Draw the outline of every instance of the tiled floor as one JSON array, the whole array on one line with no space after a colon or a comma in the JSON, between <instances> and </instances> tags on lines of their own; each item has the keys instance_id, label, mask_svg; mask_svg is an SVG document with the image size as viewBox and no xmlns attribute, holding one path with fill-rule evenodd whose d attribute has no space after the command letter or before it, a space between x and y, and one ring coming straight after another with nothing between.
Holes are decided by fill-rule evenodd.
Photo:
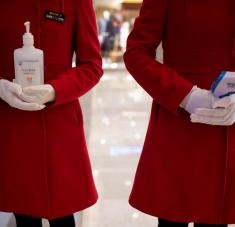
<instances>
[{"instance_id":1,"label":"tiled floor","mask_svg":"<svg viewBox=\"0 0 235 227\"><path fill-rule=\"evenodd\" d=\"M150 110L151 100L145 93L125 71L119 71L111 72L107 71L101 81L92 93L93 99L92 105L91 130L89 140L90 155L91 159L96 183L100 198L97 204L83 213L82 227L131 227L156 226L156 219L138 212L129 206L128 202L128 198L133 180L136 167L145 135Z\"/></svg>"}]
</instances>

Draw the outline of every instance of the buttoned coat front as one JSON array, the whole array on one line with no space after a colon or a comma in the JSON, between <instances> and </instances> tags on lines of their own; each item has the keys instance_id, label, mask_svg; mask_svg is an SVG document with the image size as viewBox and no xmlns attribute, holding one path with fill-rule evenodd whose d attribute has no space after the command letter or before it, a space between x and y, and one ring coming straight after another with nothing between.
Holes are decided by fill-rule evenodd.
<instances>
[{"instance_id":1,"label":"buttoned coat front","mask_svg":"<svg viewBox=\"0 0 235 227\"><path fill-rule=\"evenodd\" d=\"M1 101L0 106L0 210L19 213L37 217L42 217L50 219L67 215L86 208L95 203L97 199L97 194L93 180L83 129L82 113L78 99L95 85L99 80L102 74L99 43L97 37L95 16L91 0L30 0L12 1L2 0L0 6L0 77L11 81L14 77L13 50L22 46L22 36L25 32L24 21L31 21L31 30L35 39L35 47L44 50L45 74L45 83L50 83L56 90L56 100L48 105L44 110L32 112L18 110ZM46 11L61 13L65 16L65 21L61 23L55 20L46 19ZM76 67L72 69L72 60L74 52L76 52Z\"/></svg>"},{"instance_id":2,"label":"buttoned coat front","mask_svg":"<svg viewBox=\"0 0 235 227\"><path fill-rule=\"evenodd\" d=\"M152 110L147 134L143 150L138 167L130 199L130 204L141 211L151 215L175 221L222 224L235 223L235 127L214 126L190 122L189 114L178 106L190 91L193 85L209 90L212 83L222 70L235 70L234 34L235 30L235 0L144 0L140 14L128 39L127 50L124 57L127 68L140 85L144 88L153 99ZM163 45L163 64L155 60L156 50L161 41Z\"/></svg>"}]
</instances>

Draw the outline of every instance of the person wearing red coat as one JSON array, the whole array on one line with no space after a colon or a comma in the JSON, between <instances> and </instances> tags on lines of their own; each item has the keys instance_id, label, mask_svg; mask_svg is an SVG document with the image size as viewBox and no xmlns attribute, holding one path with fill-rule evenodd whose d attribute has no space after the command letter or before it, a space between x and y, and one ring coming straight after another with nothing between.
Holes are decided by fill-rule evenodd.
<instances>
[{"instance_id":1,"label":"person wearing red coat","mask_svg":"<svg viewBox=\"0 0 235 227\"><path fill-rule=\"evenodd\" d=\"M96 23L92 0L30 0L12 1L2 0L0 6L0 90L4 91L1 97L0 108L0 211L15 212L18 226L41 226L41 218L48 218L51 222L51 226L73 226L75 221L70 218L74 212L80 211L96 203L98 197L93 178L84 134L82 112L78 99L96 85L102 75L102 60L100 54L100 46L98 41ZM44 50L45 84L33 87L32 103L24 99L22 88L10 82L15 78L13 56L14 49L22 47L22 36L25 32L24 21L31 21L31 31L35 39L35 47ZM74 52L76 53L76 67L72 69L72 60ZM57 17L47 18L48 12L57 13ZM27 95L31 94L29 89Z\"/></svg>"},{"instance_id":2,"label":"person wearing red coat","mask_svg":"<svg viewBox=\"0 0 235 227\"><path fill-rule=\"evenodd\" d=\"M189 222L194 222L196 226L219 225L224 226L235 222L235 152L234 97L219 100L223 102L229 99L229 108L219 105L218 101L210 91L211 84L222 71L235 71L235 0L144 0L139 16L136 20L134 27L127 41L127 48L124 58L126 66L135 79L153 99L152 108L148 130L129 201L132 206L145 213L159 218L159 226L187 226ZM156 49L161 41L163 46L163 64L156 60ZM217 112L222 116L215 119L211 119ZM228 117L231 121L225 121Z\"/></svg>"}]
</instances>

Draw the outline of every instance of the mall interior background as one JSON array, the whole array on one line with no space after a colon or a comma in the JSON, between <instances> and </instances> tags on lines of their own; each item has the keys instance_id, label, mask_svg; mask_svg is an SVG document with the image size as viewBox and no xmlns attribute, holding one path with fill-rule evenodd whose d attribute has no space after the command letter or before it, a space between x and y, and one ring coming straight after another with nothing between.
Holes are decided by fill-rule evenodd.
<instances>
[{"instance_id":1,"label":"mall interior background","mask_svg":"<svg viewBox=\"0 0 235 227\"><path fill-rule=\"evenodd\" d=\"M98 85L81 99L82 106L84 117L85 129L95 181L99 194L99 200L97 204L90 208L75 215L77 226L82 227L150 227L157 226L157 219L139 212L128 205L128 199L133 182L136 169L143 144L147 128L151 105L151 99L147 94L133 79L125 69L122 56L125 50L127 37L133 25L135 17L138 15L142 0L95 0L94 5L97 17L97 24L99 31L99 38L101 45L103 60L104 75ZM15 227L15 221L12 214L0 213L0 227ZM162 52L161 47L157 50L158 59L162 61ZM44 226L47 227L48 223L44 220Z\"/></svg>"}]
</instances>

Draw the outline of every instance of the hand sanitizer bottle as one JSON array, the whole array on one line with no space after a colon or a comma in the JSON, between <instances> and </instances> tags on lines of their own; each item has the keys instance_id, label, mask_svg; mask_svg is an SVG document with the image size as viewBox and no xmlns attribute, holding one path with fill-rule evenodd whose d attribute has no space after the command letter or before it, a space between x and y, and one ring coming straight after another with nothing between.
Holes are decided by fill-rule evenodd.
<instances>
[{"instance_id":1,"label":"hand sanitizer bottle","mask_svg":"<svg viewBox=\"0 0 235 227\"><path fill-rule=\"evenodd\" d=\"M14 82L23 86L23 87L28 86L39 85L44 84L44 72L43 55L43 51L34 47L34 38L32 34L30 32L30 22L25 22L26 32L23 36L23 47L15 50L14 53L15 76L15 78Z\"/></svg>"}]
</instances>

